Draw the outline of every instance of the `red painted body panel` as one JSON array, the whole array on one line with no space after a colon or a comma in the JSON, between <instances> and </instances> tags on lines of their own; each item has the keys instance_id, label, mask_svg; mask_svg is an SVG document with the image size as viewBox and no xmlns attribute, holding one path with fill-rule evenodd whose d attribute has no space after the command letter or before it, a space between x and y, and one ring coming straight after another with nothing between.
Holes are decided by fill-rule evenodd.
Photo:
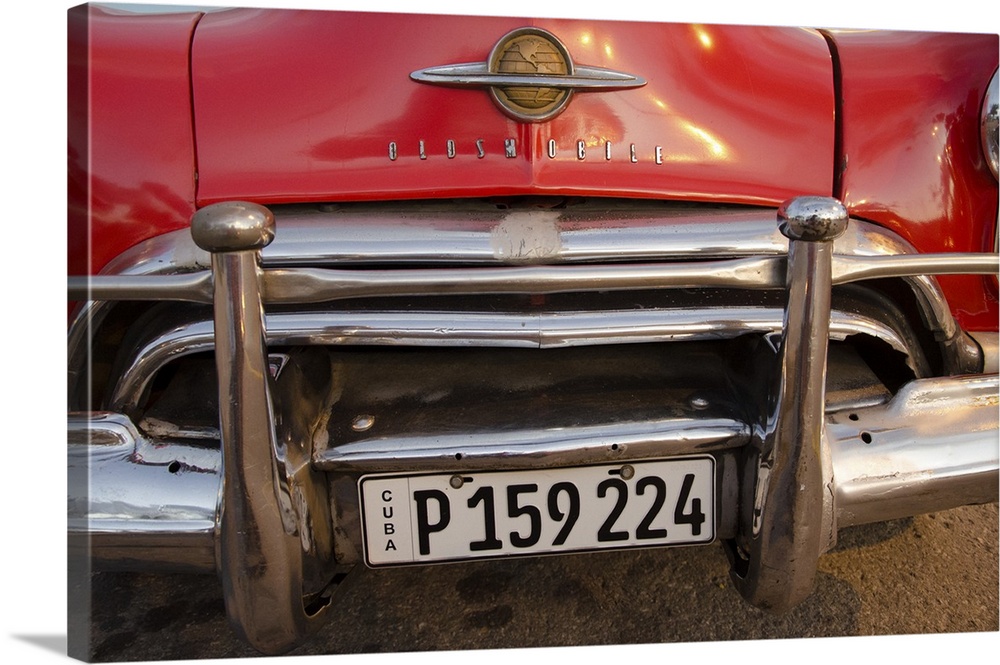
<instances>
[{"instance_id":1,"label":"red painted body panel","mask_svg":"<svg viewBox=\"0 0 1000 665\"><path fill-rule=\"evenodd\" d=\"M663 198L773 204L795 194L831 194L833 173L834 102L831 57L821 34L798 29L320 12L236 10L205 15L193 47L194 93L199 160L199 205L237 197L266 202L390 199L548 193ZM486 91L437 87L410 81L409 74L419 68L486 60L495 42L510 30L529 25L547 29L562 40L578 64L615 69L647 78L644 88L598 93L577 93L563 114L549 122L531 125L514 122L494 107ZM517 139L517 157L505 157L504 140ZM450 160L445 153L448 139L455 141L457 154ZM388 159L389 142L398 145L398 160ZM550 138L557 142L555 159L546 150ZM656 146L662 147L662 164L654 163ZM485 157L477 156L476 141L481 139ZM605 143L611 141L612 159L606 159ZM636 144L636 163L630 160L630 145ZM582 140L586 158L577 155ZM423 140L425 160L418 154Z\"/></svg>"},{"instance_id":2,"label":"red painted body panel","mask_svg":"<svg viewBox=\"0 0 1000 665\"><path fill-rule=\"evenodd\" d=\"M853 215L876 222L898 233L922 252L981 252L993 250L998 205L997 186L981 152L978 124L985 88L998 63L998 36L994 35L847 32L833 34L843 72L843 143L846 164L840 196ZM971 276L939 278L959 323L968 330L996 330L999 314L995 279Z\"/></svg>"},{"instance_id":3,"label":"red painted body panel","mask_svg":"<svg viewBox=\"0 0 1000 665\"><path fill-rule=\"evenodd\" d=\"M69 274L96 272L124 250L145 239L189 225L194 208L195 158L191 118L189 67L189 39L201 14L121 15L88 6L70 13L70 68L69 161ZM90 25L71 25L74 20Z\"/></svg>"},{"instance_id":4,"label":"red painted body panel","mask_svg":"<svg viewBox=\"0 0 1000 665\"><path fill-rule=\"evenodd\" d=\"M199 14L117 15L89 7L89 42L70 42L70 79L89 83L71 88L69 170L70 275L99 271L110 259L145 239L187 226L196 205L237 198L266 203L551 194L656 198L773 205L795 194L839 195L854 214L894 230L924 252L992 250L996 230L997 187L981 158L977 119L983 90L997 64L997 36L873 32L833 32L842 78L842 155L837 156L833 63L824 37L803 29L240 9ZM625 71L648 79L646 87L602 93L577 93L563 114L545 124L521 124L500 113L484 90L442 88L410 81L409 74L419 68L484 60L504 33L527 24L547 29L564 41L576 63ZM996 281L988 277L941 278L958 323L970 330L996 330L998 314ZM516 139L516 157L505 155L506 139ZM835 165L846 157L846 167L838 188ZM398 159L389 160L389 142L397 144ZM455 141L455 158L445 155L448 140ZM550 138L557 144L554 159L546 151ZM653 160L658 145L663 163Z\"/></svg>"}]
</instances>

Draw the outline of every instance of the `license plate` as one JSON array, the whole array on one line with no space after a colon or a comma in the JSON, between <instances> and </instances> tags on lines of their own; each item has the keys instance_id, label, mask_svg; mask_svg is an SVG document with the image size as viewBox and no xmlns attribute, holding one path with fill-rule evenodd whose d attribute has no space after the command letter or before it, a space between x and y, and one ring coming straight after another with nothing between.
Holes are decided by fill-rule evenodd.
<instances>
[{"instance_id":1,"label":"license plate","mask_svg":"<svg viewBox=\"0 0 1000 665\"><path fill-rule=\"evenodd\" d=\"M538 470L406 475L371 475L360 478L360 494L366 563L374 566L618 548L708 543L715 539L715 484L714 461L710 456Z\"/></svg>"}]
</instances>

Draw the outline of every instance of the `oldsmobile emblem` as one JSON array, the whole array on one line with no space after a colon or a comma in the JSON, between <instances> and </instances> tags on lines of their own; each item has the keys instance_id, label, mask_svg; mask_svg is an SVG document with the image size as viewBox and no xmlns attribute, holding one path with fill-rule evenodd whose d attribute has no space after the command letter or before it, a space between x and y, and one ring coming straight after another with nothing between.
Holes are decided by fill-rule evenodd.
<instances>
[{"instance_id":1,"label":"oldsmobile emblem","mask_svg":"<svg viewBox=\"0 0 1000 665\"><path fill-rule=\"evenodd\" d=\"M642 87L647 81L632 74L601 68L576 65L565 46L552 34L540 28L526 27L512 31L501 38L491 51L487 62L447 65L421 69L410 74L411 78L417 82L453 87L487 88L496 105L507 115L521 122L542 122L552 119L565 109L575 92L602 91Z\"/></svg>"}]
</instances>

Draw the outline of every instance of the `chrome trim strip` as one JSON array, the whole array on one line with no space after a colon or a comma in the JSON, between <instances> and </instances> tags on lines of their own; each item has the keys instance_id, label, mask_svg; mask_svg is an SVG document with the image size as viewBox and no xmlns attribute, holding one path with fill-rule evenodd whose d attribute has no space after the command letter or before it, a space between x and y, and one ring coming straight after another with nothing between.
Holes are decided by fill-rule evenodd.
<instances>
[{"instance_id":1,"label":"chrome trim strip","mask_svg":"<svg viewBox=\"0 0 1000 665\"><path fill-rule=\"evenodd\" d=\"M987 275L1000 273L1000 256L993 253L943 253L902 256L835 257L833 264L833 285L842 284L869 279L918 276L926 275L977 274Z\"/></svg>"},{"instance_id":2,"label":"chrome trim strip","mask_svg":"<svg viewBox=\"0 0 1000 665\"><path fill-rule=\"evenodd\" d=\"M264 276L266 301L273 304L297 304L323 302L360 297L391 296L507 294L546 294L597 290L604 291L672 288L711 288L768 289L784 286L784 260L778 256L692 263L650 264L615 266L544 266L496 268L370 271L352 271L328 269L269 269ZM909 277L930 274L996 274L1000 268L1000 258L994 254L949 254L900 257L854 257L842 261L839 257L830 257L837 276L836 285L870 278Z\"/></svg>"},{"instance_id":3,"label":"chrome trim strip","mask_svg":"<svg viewBox=\"0 0 1000 665\"><path fill-rule=\"evenodd\" d=\"M336 207L331 213L297 206L277 211L278 238L264 254L264 266L388 264L495 264L636 261L785 254L786 244L775 228L772 210L707 211L697 208L607 203L604 207L581 206L564 210L542 209L500 209L471 204L394 207ZM178 237L177 242L191 242Z\"/></svg>"},{"instance_id":4,"label":"chrome trim strip","mask_svg":"<svg viewBox=\"0 0 1000 665\"><path fill-rule=\"evenodd\" d=\"M848 410L828 417L828 431L834 467L836 516L838 527L887 520L975 503L996 502L998 495L998 479L1000 475L1000 452L998 448L998 411L1000 384L997 375L924 379L909 383L887 404L859 410Z\"/></svg>"},{"instance_id":5,"label":"chrome trim strip","mask_svg":"<svg viewBox=\"0 0 1000 665\"><path fill-rule=\"evenodd\" d=\"M542 312L538 313L492 312L349 311L325 313L273 313L265 316L268 345L485 346L515 348L551 348L602 344L731 338L748 333L773 334L781 331L782 312L779 308L721 307L716 308L612 310L597 312ZM212 322L178 318L166 321L125 353L137 360L120 375L107 408L124 413L134 413L150 379L170 360L214 348ZM834 312L830 330L831 339L842 340L851 335L863 334L879 338L901 353L910 354L904 340L882 323L856 314Z\"/></svg>"},{"instance_id":6,"label":"chrome trim strip","mask_svg":"<svg viewBox=\"0 0 1000 665\"><path fill-rule=\"evenodd\" d=\"M92 277L69 277L69 300L181 300L206 303L212 302L212 272L199 272L182 275L131 275L127 277L108 277L100 275Z\"/></svg>"},{"instance_id":7,"label":"chrome trim strip","mask_svg":"<svg viewBox=\"0 0 1000 665\"><path fill-rule=\"evenodd\" d=\"M212 303L213 281L210 271L189 274L173 275L140 275L116 277L103 276L81 277L68 277L68 298L72 301L101 300L169 300L208 303Z\"/></svg>"},{"instance_id":8,"label":"chrome trim strip","mask_svg":"<svg viewBox=\"0 0 1000 665\"><path fill-rule=\"evenodd\" d=\"M305 304L363 297L392 296L506 294L544 294L591 291L723 287L745 289L772 289L782 287L784 259L777 256L683 263L573 266L522 266L498 268L401 269L360 271L316 268L270 268L263 272L263 297L266 304ZM833 285L839 285L868 279L947 274L997 274L1000 270L1000 257L992 253L849 257L833 256ZM69 299L126 300L175 300L211 303L211 274L180 276L98 276L87 278L69 278Z\"/></svg>"},{"instance_id":9,"label":"chrome trim strip","mask_svg":"<svg viewBox=\"0 0 1000 665\"><path fill-rule=\"evenodd\" d=\"M487 62L477 62L431 67L414 71L410 75L411 79L418 82L449 87L499 87L520 86L570 89L582 92L590 90L611 90L645 86L646 81L640 77L627 73L601 68L573 64L574 73L566 75L528 74L521 75L491 72Z\"/></svg>"},{"instance_id":10,"label":"chrome trim strip","mask_svg":"<svg viewBox=\"0 0 1000 665\"><path fill-rule=\"evenodd\" d=\"M750 439L750 427L744 423L724 418L676 418L656 421L615 423L610 425L449 435L386 437L318 449L314 458L315 467L324 471L369 473L389 471L446 471L456 469L535 469L703 453L746 445Z\"/></svg>"},{"instance_id":11,"label":"chrome trim strip","mask_svg":"<svg viewBox=\"0 0 1000 665\"><path fill-rule=\"evenodd\" d=\"M269 304L298 304L326 302L361 297L394 296L510 294L548 294L573 292L712 287L748 288L773 288L781 284L782 259L775 257L765 257L684 264L607 265L593 266L527 266L496 268L468 268L361 271L301 268L293 269L274 268L264 272L264 290Z\"/></svg>"}]
</instances>

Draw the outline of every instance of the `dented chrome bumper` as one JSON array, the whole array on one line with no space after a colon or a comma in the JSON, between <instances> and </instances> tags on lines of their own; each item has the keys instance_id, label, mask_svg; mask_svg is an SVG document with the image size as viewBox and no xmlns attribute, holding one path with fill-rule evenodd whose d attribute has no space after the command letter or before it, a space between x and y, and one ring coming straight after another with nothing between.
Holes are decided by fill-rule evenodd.
<instances>
[{"instance_id":1,"label":"dented chrome bumper","mask_svg":"<svg viewBox=\"0 0 1000 665\"><path fill-rule=\"evenodd\" d=\"M832 469L832 523L838 528L995 501L998 489L998 376L952 377L915 381L889 403L826 415L826 429ZM94 559L102 565L123 569L217 572L215 543L222 472L220 451L180 442L151 441L124 415L107 413L71 414L69 421L69 464L71 481L77 483L89 478L89 488L74 487L87 502L70 504L70 529L76 538L88 533ZM659 454L689 454L708 441L749 441L748 427L730 421L659 428L654 438L648 431L582 432L574 440L546 441L545 430L526 430L499 442L493 439L434 447L429 442L404 457L401 450L388 444L342 451L343 459L321 462L328 472L355 473L365 469L442 470L458 449L466 451L473 465L491 468L527 468L539 459L550 459L555 466L608 460L605 449L616 441L627 441L637 459ZM719 523L732 526L734 518L727 516ZM722 535L735 536L731 526Z\"/></svg>"},{"instance_id":2,"label":"dented chrome bumper","mask_svg":"<svg viewBox=\"0 0 1000 665\"><path fill-rule=\"evenodd\" d=\"M207 327L192 320L135 342L142 359L170 358L214 348L220 426L197 441L138 426L132 416L156 373L139 362L125 369L105 411L70 415L70 530L97 562L220 572L230 619L248 641L263 652L280 653L302 640L330 606L337 585L360 558L357 480L362 473L543 468L701 454L715 457L718 486L717 532L731 556L734 578L743 596L758 606L781 610L809 595L819 555L834 545L838 527L997 500L998 377L981 373L986 362L978 345L955 325L928 274L997 272L997 255L840 255L834 241L846 231L853 247L863 247L839 202L812 197L791 200L778 213L788 252L771 238L753 251L723 251L645 264L549 265L573 255L571 240L589 241L585 234L548 236L524 266L338 270L286 260L261 268L261 251L275 234L272 213L252 204L222 204L201 210L192 222L195 242L211 255L211 270L178 275L125 275L71 283L71 297L95 300L160 299L212 303L214 325ZM331 405L370 382L319 352L275 368L268 346L334 346L363 337L372 345L499 347L612 345L692 339L706 343L750 337L759 340L751 367L737 368L727 359L699 393L699 367L680 358L664 371L678 392L658 392L662 405L627 397L567 422L545 414L449 428L444 425L363 436L364 427L331 442ZM627 313L622 320L596 307L545 312L440 313L373 310L300 315L281 306L371 298L692 290L784 292L780 307L772 301L699 309L689 304ZM905 280L940 355L945 376L924 376L926 364L904 332L853 306L832 307L831 288L871 278ZM906 359L916 377L883 394L851 381L856 357L828 347L830 341L869 334ZM403 412L410 407L377 389L395 380L372 376L370 397ZM494 259L514 230L500 224L488 233ZM600 404L601 381L591 381L593 404ZM626 352L606 365L642 360ZM665 223L662 234L686 228ZM517 393L530 404L533 392Z\"/></svg>"}]
</instances>

